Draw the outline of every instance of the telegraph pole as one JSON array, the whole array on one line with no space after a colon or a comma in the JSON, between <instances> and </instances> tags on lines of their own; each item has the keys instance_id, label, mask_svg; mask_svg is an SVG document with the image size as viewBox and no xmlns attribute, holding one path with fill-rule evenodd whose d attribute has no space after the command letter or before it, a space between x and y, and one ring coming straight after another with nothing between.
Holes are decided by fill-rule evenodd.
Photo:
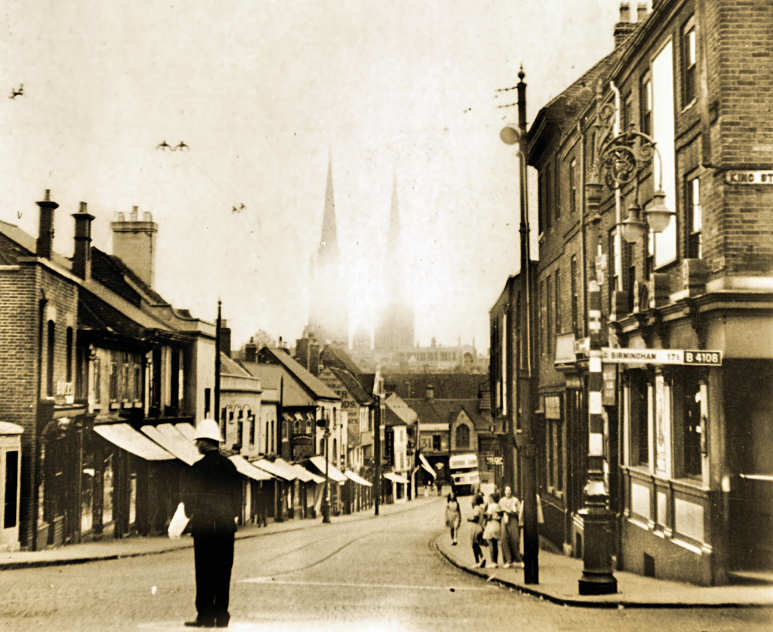
<instances>
[{"instance_id":1,"label":"telegraph pole","mask_svg":"<svg viewBox=\"0 0 773 632\"><path fill-rule=\"evenodd\" d=\"M520 284L521 302L520 323L521 339L516 344L521 350L519 363L513 362L512 366L517 366L518 380L517 407L525 440L517 447L523 480L523 503L522 516L524 532L524 580L526 584L539 584L539 542L537 512L537 491L536 458L537 450L533 417L534 399L533 376L534 371L533 328L533 314L534 304L530 250L530 234L528 210L526 95L525 74L521 66L518 76L519 80L517 84L518 130L506 126L499 135L505 144L518 145L519 164L520 250Z\"/></svg>"}]
</instances>

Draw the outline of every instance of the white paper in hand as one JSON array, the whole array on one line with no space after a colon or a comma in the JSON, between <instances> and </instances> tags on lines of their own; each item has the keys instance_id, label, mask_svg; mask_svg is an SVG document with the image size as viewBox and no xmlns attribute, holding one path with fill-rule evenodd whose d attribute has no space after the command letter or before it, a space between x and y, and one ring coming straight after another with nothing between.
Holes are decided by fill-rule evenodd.
<instances>
[{"instance_id":1,"label":"white paper in hand","mask_svg":"<svg viewBox=\"0 0 773 632\"><path fill-rule=\"evenodd\" d=\"M168 534L171 539L179 538L189 521L189 518L185 515L184 504L180 502L170 522L168 529Z\"/></svg>"}]
</instances>

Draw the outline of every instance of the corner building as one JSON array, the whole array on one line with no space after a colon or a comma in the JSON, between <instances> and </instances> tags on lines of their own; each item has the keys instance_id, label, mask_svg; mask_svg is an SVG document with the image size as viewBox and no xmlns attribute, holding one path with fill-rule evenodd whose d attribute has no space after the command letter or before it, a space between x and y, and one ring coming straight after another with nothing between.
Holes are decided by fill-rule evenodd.
<instances>
[{"instance_id":1,"label":"corner building","mask_svg":"<svg viewBox=\"0 0 773 632\"><path fill-rule=\"evenodd\" d=\"M547 536L571 554L581 555L583 532L576 510L581 504L587 445L588 363L587 359L588 289L595 281L601 290L602 347L651 351L643 361L603 361L604 476L611 510L618 516L612 530L618 567L643 574L709 585L728 583L749 571L773 571L773 425L773 111L773 57L770 53L773 4L765 0L679 0L654 2L651 13L640 10L634 22L623 3L615 51L539 112L529 132L529 163L539 170L540 259L537 284L539 389L538 415L543 419L541 491ZM674 214L662 232L654 232L650 211L662 201ZM620 167L628 168L626 179L614 177ZM648 153L645 138L657 149Z\"/></svg>"}]
</instances>

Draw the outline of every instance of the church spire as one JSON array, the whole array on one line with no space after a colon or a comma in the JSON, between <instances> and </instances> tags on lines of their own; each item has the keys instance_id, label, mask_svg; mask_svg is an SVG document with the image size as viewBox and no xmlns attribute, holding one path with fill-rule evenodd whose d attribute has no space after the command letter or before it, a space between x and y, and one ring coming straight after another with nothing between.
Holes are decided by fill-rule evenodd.
<instances>
[{"instance_id":1,"label":"church spire","mask_svg":"<svg viewBox=\"0 0 773 632\"><path fill-rule=\"evenodd\" d=\"M393 173L393 185L388 236L388 256L393 259L397 256L400 228L396 173Z\"/></svg>"},{"instance_id":2,"label":"church spire","mask_svg":"<svg viewBox=\"0 0 773 632\"><path fill-rule=\"evenodd\" d=\"M333 191L332 170L332 158L329 152L328 166L325 197L319 254L321 255L326 251L332 254L337 255L338 250L334 195Z\"/></svg>"}]
</instances>

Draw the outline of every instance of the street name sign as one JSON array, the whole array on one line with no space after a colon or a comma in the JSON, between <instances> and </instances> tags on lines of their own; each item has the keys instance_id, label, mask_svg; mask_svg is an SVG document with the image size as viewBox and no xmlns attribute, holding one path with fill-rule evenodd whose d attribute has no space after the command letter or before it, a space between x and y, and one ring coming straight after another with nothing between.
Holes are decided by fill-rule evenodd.
<instances>
[{"instance_id":1,"label":"street name sign","mask_svg":"<svg viewBox=\"0 0 773 632\"><path fill-rule=\"evenodd\" d=\"M722 351L714 350L668 349L633 349L604 347L602 351L602 363L631 364L677 365L716 366L722 366Z\"/></svg>"}]
</instances>

